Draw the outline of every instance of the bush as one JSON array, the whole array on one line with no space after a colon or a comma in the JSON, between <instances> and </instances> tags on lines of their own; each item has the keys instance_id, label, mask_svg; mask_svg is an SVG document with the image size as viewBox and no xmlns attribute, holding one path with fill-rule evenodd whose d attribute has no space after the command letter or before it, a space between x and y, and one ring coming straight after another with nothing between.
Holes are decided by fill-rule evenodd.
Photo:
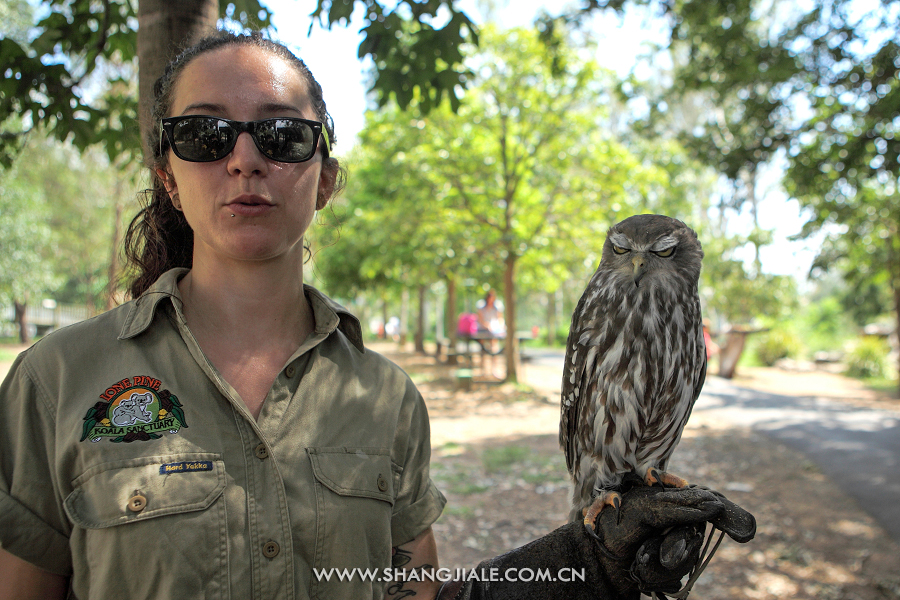
<instances>
[{"instance_id":1,"label":"bush","mask_svg":"<svg viewBox=\"0 0 900 600\"><path fill-rule=\"evenodd\" d=\"M756 356L761 364L767 366L773 366L780 359L796 355L799 351L800 347L800 343L796 336L788 332L781 330L774 330L764 334L759 340L755 348Z\"/></svg>"},{"instance_id":2,"label":"bush","mask_svg":"<svg viewBox=\"0 0 900 600\"><path fill-rule=\"evenodd\" d=\"M889 348L886 341L878 337L872 336L867 336L860 339L846 357L846 375L857 378L884 378L887 373L887 359Z\"/></svg>"}]
</instances>

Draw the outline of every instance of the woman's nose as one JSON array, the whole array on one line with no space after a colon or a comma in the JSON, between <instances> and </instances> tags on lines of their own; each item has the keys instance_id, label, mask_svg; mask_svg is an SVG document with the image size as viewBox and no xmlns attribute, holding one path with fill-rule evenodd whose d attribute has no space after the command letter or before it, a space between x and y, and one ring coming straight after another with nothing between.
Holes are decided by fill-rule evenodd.
<instances>
[{"instance_id":1,"label":"woman's nose","mask_svg":"<svg viewBox=\"0 0 900 600\"><path fill-rule=\"evenodd\" d=\"M268 164L265 158L258 149L252 137L249 132L241 132L238 137L234 148L228 157L228 163L227 167L230 174L239 174L247 176L254 174L265 174L268 168Z\"/></svg>"}]
</instances>

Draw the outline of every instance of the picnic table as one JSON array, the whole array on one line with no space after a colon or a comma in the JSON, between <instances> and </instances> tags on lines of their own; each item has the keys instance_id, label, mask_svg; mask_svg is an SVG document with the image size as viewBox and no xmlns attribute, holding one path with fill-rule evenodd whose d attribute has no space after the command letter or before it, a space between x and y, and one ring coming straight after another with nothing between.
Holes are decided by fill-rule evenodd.
<instances>
[{"instance_id":1,"label":"picnic table","mask_svg":"<svg viewBox=\"0 0 900 600\"><path fill-rule=\"evenodd\" d=\"M460 334L457 338L458 343L456 348L451 347L449 340L446 341L448 362L452 364L460 358L464 358L468 365L472 367L474 355L502 355L505 350L506 335L500 336L485 332L476 334L464 335ZM520 359L526 358L521 350L522 342L534 339L532 331L518 331L515 336L519 343L520 353ZM491 343L494 339L500 342L496 351L491 350ZM460 346L461 342L465 346Z\"/></svg>"}]
</instances>

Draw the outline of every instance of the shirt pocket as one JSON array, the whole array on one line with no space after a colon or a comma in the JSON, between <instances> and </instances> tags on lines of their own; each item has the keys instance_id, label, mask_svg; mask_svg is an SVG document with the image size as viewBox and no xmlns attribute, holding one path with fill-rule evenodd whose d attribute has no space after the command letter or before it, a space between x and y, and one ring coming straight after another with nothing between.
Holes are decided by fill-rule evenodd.
<instances>
[{"instance_id":1,"label":"shirt pocket","mask_svg":"<svg viewBox=\"0 0 900 600\"><path fill-rule=\"evenodd\" d=\"M319 570L344 569L377 570L377 575L382 577L384 569L390 566L391 544L391 519L394 500L394 480L389 453L387 449L342 447L338 448L307 448L315 479L316 497L316 547L314 567ZM383 597L383 585L357 572L343 581L333 573L329 581L313 576L311 589L311 598Z\"/></svg>"},{"instance_id":2,"label":"shirt pocket","mask_svg":"<svg viewBox=\"0 0 900 600\"><path fill-rule=\"evenodd\" d=\"M73 481L74 490L65 498L64 509L74 525L70 542L73 556L73 591L78 598L172 598L183 597L228 598L226 518L224 492L226 484L224 463L218 454L191 453L136 458L102 464L90 469Z\"/></svg>"}]
</instances>

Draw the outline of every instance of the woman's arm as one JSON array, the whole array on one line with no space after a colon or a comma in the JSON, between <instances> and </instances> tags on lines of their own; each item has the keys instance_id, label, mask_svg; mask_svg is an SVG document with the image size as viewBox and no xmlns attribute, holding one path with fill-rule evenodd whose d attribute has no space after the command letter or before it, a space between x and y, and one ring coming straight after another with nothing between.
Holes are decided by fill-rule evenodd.
<instances>
[{"instance_id":1,"label":"woman's arm","mask_svg":"<svg viewBox=\"0 0 900 600\"><path fill-rule=\"evenodd\" d=\"M409 542L393 548L392 566L396 573L405 571L408 575L411 570L424 569L430 573L439 569L436 543L433 530L429 527ZM407 580L395 581L388 584L385 590L385 600L398 600L408 598L434 599L441 585L441 581L429 581L406 577Z\"/></svg>"},{"instance_id":2,"label":"woman's arm","mask_svg":"<svg viewBox=\"0 0 900 600\"><path fill-rule=\"evenodd\" d=\"M67 578L44 571L33 565L0 548L0 600L48 600L65 598L68 589Z\"/></svg>"}]
</instances>

